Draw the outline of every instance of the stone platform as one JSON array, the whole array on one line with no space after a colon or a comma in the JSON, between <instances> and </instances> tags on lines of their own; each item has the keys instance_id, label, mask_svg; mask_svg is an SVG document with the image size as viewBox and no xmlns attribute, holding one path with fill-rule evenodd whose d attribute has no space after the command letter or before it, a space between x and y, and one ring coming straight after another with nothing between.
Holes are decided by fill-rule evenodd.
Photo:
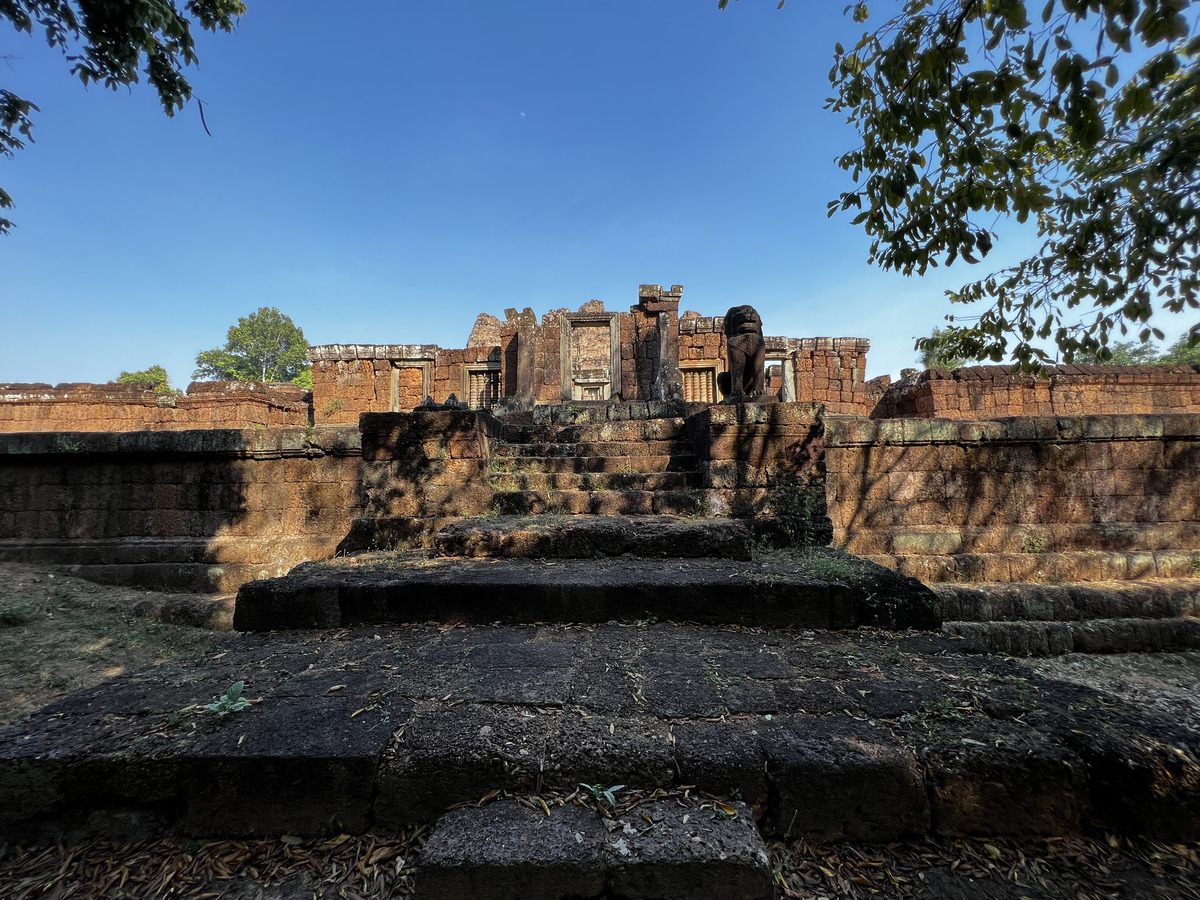
<instances>
[{"instance_id":1,"label":"stone platform","mask_svg":"<svg viewBox=\"0 0 1200 900\"><path fill-rule=\"evenodd\" d=\"M934 594L918 582L833 550L821 550L818 569L785 554L763 561L683 556L665 558L621 557L583 559L523 558L445 558L423 551L374 554L301 565L286 576L248 583L239 591L234 620L236 630L255 631L429 621L534 623L668 620L763 627L850 628L865 624L936 629L940 623ZM448 527L437 536L460 551L512 550L527 537L536 546L555 546L561 550L597 539L588 522L575 519L515 534L472 525ZM691 537L697 548L728 530L735 548L743 546L744 526L734 522L699 520L693 526L708 535Z\"/></svg>"},{"instance_id":2,"label":"stone platform","mask_svg":"<svg viewBox=\"0 0 1200 900\"><path fill-rule=\"evenodd\" d=\"M0 731L0 839L102 835L120 838L171 831L196 836L315 835L436 822L449 807L505 792L564 797L585 784L620 792L688 789L747 803L745 815L769 833L825 840L887 841L918 836L1064 834L1093 828L1172 839L1200 837L1200 721L1192 704L1139 706L1086 687L1036 675L1019 663L977 652L966 639L872 631L832 634L793 629L708 628L646 622L624 625L457 627L422 625L235 636L204 657L123 676L67 697ZM206 707L240 680L251 705L223 716Z\"/></svg>"}]
</instances>

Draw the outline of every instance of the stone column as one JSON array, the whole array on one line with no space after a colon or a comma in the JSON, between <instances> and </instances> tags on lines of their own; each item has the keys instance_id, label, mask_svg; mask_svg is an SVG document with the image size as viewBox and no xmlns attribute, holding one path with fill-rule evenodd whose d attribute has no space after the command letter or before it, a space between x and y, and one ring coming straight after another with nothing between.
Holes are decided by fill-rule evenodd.
<instances>
[{"instance_id":1,"label":"stone column","mask_svg":"<svg viewBox=\"0 0 1200 900\"><path fill-rule=\"evenodd\" d=\"M523 408L532 408L536 403L535 386L536 342L537 318L531 308L527 307L518 315L517 348L517 368L516 399Z\"/></svg>"},{"instance_id":2,"label":"stone column","mask_svg":"<svg viewBox=\"0 0 1200 900\"><path fill-rule=\"evenodd\" d=\"M664 401L683 401L682 375L679 366L678 327L678 315L683 285L672 285L670 290L665 290L659 285L640 285L638 308L649 314L656 315L658 334L658 360L652 387L652 399Z\"/></svg>"}]
</instances>

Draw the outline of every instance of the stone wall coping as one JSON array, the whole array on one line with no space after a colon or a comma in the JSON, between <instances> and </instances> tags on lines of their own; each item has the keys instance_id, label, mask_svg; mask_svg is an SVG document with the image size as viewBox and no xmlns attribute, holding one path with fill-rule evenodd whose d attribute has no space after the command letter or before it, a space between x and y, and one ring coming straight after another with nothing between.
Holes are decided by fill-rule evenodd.
<instances>
[{"instance_id":1,"label":"stone wall coping","mask_svg":"<svg viewBox=\"0 0 1200 900\"><path fill-rule=\"evenodd\" d=\"M307 428L215 429L167 431L93 432L30 432L0 433L0 457L51 455L62 456L104 454L160 454L213 455L244 458L272 458L284 456L310 457L325 455L353 456L361 453L361 436L357 427L350 426Z\"/></svg>"},{"instance_id":2,"label":"stone wall coping","mask_svg":"<svg viewBox=\"0 0 1200 900\"><path fill-rule=\"evenodd\" d=\"M952 370L937 368L921 372L911 377L914 383L943 380L974 381L997 379L1009 379L1035 382L1041 378L1059 379L1094 378L1109 379L1115 376L1174 376L1183 375L1188 376L1200 374L1200 365L1181 364L1175 365L1097 365L1063 365L1046 367L1043 375L1020 371L1016 366L1000 365L966 366Z\"/></svg>"},{"instance_id":3,"label":"stone wall coping","mask_svg":"<svg viewBox=\"0 0 1200 900\"><path fill-rule=\"evenodd\" d=\"M73 402L110 400L124 402L140 402L144 400L153 403L156 395L147 383L110 383L104 384L82 383L64 383L52 387L47 384L0 384L0 401L9 403L66 401Z\"/></svg>"},{"instance_id":4,"label":"stone wall coping","mask_svg":"<svg viewBox=\"0 0 1200 900\"><path fill-rule=\"evenodd\" d=\"M310 392L291 382L264 383L248 381L194 381L187 386L187 396L203 396L207 399L243 395L264 396L273 400L304 401Z\"/></svg>"},{"instance_id":5,"label":"stone wall coping","mask_svg":"<svg viewBox=\"0 0 1200 900\"><path fill-rule=\"evenodd\" d=\"M689 429L725 428L732 426L755 425L777 426L812 425L820 420L820 405L802 402L715 404L688 417Z\"/></svg>"},{"instance_id":6,"label":"stone wall coping","mask_svg":"<svg viewBox=\"0 0 1200 900\"><path fill-rule=\"evenodd\" d=\"M977 384L987 382L1032 386L1040 382L1050 385L1135 383L1142 384L1164 383L1173 384L1178 383L1181 375L1186 379L1200 375L1200 365L1127 366L1123 365L1078 365L1046 367L1043 374L1023 372L1016 367L1005 365L985 365L981 366L967 366L952 370L937 368L914 373L891 384L884 401L897 399L918 390L932 382L969 382Z\"/></svg>"},{"instance_id":7,"label":"stone wall coping","mask_svg":"<svg viewBox=\"0 0 1200 900\"><path fill-rule=\"evenodd\" d=\"M825 441L828 448L880 445L918 444L1036 443L1065 443L1083 441L1200 439L1200 414L1181 414L1101 416L1015 417L976 421L929 418L872 419L862 416L825 416Z\"/></svg>"},{"instance_id":8,"label":"stone wall coping","mask_svg":"<svg viewBox=\"0 0 1200 900\"><path fill-rule=\"evenodd\" d=\"M0 384L0 402L51 402L146 401L153 403L158 395L149 384L139 383L73 383L54 386L43 384ZM202 396L207 400L224 397L252 395L257 398L287 401L305 401L309 391L292 383L264 383L245 381L203 381L190 383L185 395L173 395L179 398Z\"/></svg>"},{"instance_id":9,"label":"stone wall coping","mask_svg":"<svg viewBox=\"0 0 1200 900\"><path fill-rule=\"evenodd\" d=\"M310 362L331 361L389 359L396 360L434 360L442 349L437 345L400 345L333 344L310 347L306 356Z\"/></svg>"}]
</instances>

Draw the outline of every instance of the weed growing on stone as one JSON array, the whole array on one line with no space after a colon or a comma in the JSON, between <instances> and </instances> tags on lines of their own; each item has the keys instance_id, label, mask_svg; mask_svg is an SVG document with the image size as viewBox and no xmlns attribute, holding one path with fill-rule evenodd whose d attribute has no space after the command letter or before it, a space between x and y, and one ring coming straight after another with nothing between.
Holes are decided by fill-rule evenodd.
<instances>
[{"instance_id":1,"label":"weed growing on stone","mask_svg":"<svg viewBox=\"0 0 1200 900\"><path fill-rule=\"evenodd\" d=\"M832 526L827 515L824 477L818 477L804 482L793 478L778 478L768 487L768 505L777 522L782 528L790 545L796 547L825 546L832 540Z\"/></svg>"},{"instance_id":2,"label":"weed growing on stone","mask_svg":"<svg viewBox=\"0 0 1200 900\"><path fill-rule=\"evenodd\" d=\"M927 719L946 721L958 721L963 719L963 713L952 698L947 697L940 700L926 700L921 702L922 713Z\"/></svg>"},{"instance_id":3,"label":"weed growing on stone","mask_svg":"<svg viewBox=\"0 0 1200 900\"><path fill-rule=\"evenodd\" d=\"M781 561L790 563L797 573L814 579L826 581L839 581L851 586L859 586L864 579L869 577L872 571L870 564L856 557L842 554L821 547L810 547L779 551L775 551ZM768 559L774 554L760 554Z\"/></svg>"},{"instance_id":4,"label":"weed growing on stone","mask_svg":"<svg viewBox=\"0 0 1200 900\"><path fill-rule=\"evenodd\" d=\"M728 680L720 671L719 663L715 657L706 657L704 661L704 670L705 676L710 683L717 687L722 687L728 684Z\"/></svg>"},{"instance_id":5,"label":"weed growing on stone","mask_svg":"<svg viewBox=\"0 0 1200 900\"><path fill-rule=\"evenodd\" d=\"M1035 534L1025 535L1022 548L1025 553L1040 554L1047 552L1048 547L1047 541L1043 535Z\"/></svg>"},{"instance_id":6,"label":"weed growing on stone","mask_svg":"<svg viewBox=\"0 0 1200 900\"><path fill-rule=\"evenodd\" d=\"M211 703L205 704L204 708L216 713L222 718L241 711L249 707L252 703L243 696L245 686L244 681L238 680L226 692Z\"/></svg>"},{"instance_id":7,"label":"weed growing on stone","mask_svg":"<svg viewBox=\"0 0 1200 900\"><path fill-rule=\"evenodd\" d=\"M599 784L589 784L581 783L580 787L587 791L594 800L599 803L606 803L611 807L616 808L616 793L621 790L624 789L625 785L616 785L606 788Z\"/></svg>"}]
</instances>

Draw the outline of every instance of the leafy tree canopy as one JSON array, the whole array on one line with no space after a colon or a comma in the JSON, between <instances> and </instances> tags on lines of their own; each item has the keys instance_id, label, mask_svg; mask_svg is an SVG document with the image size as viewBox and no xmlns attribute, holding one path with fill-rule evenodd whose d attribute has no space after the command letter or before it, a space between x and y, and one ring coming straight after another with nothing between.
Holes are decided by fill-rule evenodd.
<instances>
[{"instance_id":1,"label":"leafy tree canopy","mask_svg":"<svg viewBox=\"0 0 1200 900\"><path fill-rule=\"evenodd\" d=\"M159 96L165 112L170 116L193 96L183 69L198 62L191 30L193 20L206 30L230 32L247 7L239 0L189 0L181 4L171 0L0 0L0 19L8 19L19 32L43 31L49 45L60 49L83 84L98 83L112 89L137 83L143 76ZM39 110L33 102L0 88L0 157L10 156L33 138L31 113ZM13 207L12 197L0 187L0 210ZM8 232L14 223L0 215L0 235Z\"/></svg>"},{"instance_id":2,"label":"leafy tree canopy","mask_svg":"<svg viewBox=\"0 0 1200 900\"><path fill-rule=\"evenodd\" d=\"M1190 345L1185 335L1161 352L1154 343L1120 342L1110 345L1097 356L1096 362L1121 365L1200 365L1200 344Z\"/></svg>"},{"instance_id":3,"label":"leafy tree canopy","mask_svg":"<svg viewBox=\"0 0 1200 900\"><path fill-rule=\"evenodd\" d=\"M1123 341L1110 344L1099 352L1095 359L1096 363L1118 365L1154 365L1161 362L1157 346L1152 343L1141 343L1134 341Z\"/></svg>"},{"instance_id":4,"label":"leafy tree canopy","mask_svg":"<svg viewBox=\"0 0 1200 900\"><path fill-rule=\"evenodd\" d=\"M237 325L229 327L225 347L202 352L197 357L194 378L204 380L236 380L266 382L297 381L307 376L309 387L311 382L306 354L309 345L301 329L288 317L275 308L263 307L248 316L239 318Z\"/></svg>"},{"instance_id":5,"label":"leafy tree canopy","mask_svg":"<svg viewBox=\"0 0 1200 900\"><path fill-rule=\"evenodd\" d=\"M172 391L167 372L161 365L154 365L145 370L132 372L122 371L115 381L119 383L141 383L150 384L156 393L168 393Z\"/></svg>"},{"instance_id":6,"label":"leafy tree canopy","mask_svg":"<svg viewBox=\"0 0 1200 900\"><path fill-rule=\"evenodd\" d=\"M941 368L953 370L969 364L969 360L948 351L947 345L950 341L951 336L946 329L937 328L924 342L919 354L918 360L924 369Z\"/></svg>"},{"instance_id":7,"label":"leafy tree canopy","mask_svg":"<svg viewBox=\"0 0 1200 900\"><path fill-rule=\"evenodd\" d=\"M1094 359L1114 333L1163 338L1151 323L1156 307L1175 314L1200 308L1200 24L1191 0L1044 0L1035 7L1021 0L904 0L901 12L849 48L835 47L830 109L845 113L863 142L838 160L857 185L830 204L829 214L849 210L871 238L870 261L905 274L923 274L931 267L961 259L974 263L990 252L999 219L1033 220L1043 244L1030 258L950 293L951 302L988 304L973 323L946 328L939 349L958 357L999 361L1008 356L1029 367L1053 361L1043 341L1055 344L1064 361ZM865 1L846 7L860 23L870 14ZM1200 319L1191 328L1185 345L1200 344ZM917 347L938 350L924 337Z\"/></svg>"},{"instance_id":8,"label":"leafy tree canopy","mask_svg":"<svg viewBox=\"0 0 1200 900\"><path fill-rule=\"evenodd\" d=\"M1166 350L1159 358L1158 362L1165 364L1183 364L1200 366L1200 343L1191 342L1186 334L1170 346Z\"/></svg>"}]
</instances>

